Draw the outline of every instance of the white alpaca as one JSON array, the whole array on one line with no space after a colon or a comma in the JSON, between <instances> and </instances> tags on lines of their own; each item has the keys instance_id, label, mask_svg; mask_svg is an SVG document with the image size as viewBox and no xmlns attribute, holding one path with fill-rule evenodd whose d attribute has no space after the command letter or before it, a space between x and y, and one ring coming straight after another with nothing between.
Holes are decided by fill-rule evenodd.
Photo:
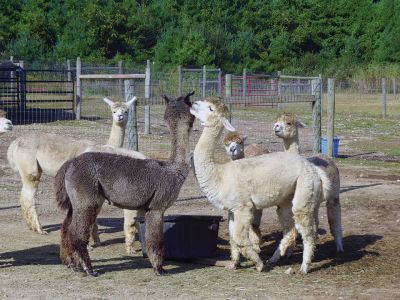
<instances>
[{"instance_id":1,"label":"white alpaca","mask_svg":"<svg viewBox=\"0 0 400 300\"><path fill-rule=\"evenodd\" d=\"M96 151L100 151L127 154L127 150L117 148L123 145L125 129L128 118L128 111L130 106L136 101L136 97L126 102L114 102L105 97L104 100L110 107L113 117L112 129L108 141L110 144L107 148L103 148L95 142L88 140L76 140L72 138L53 134L32 134L20 137L13 141L9 146L7 155L10 166L20 174L23 186L22 187L20 199L22 214L30 229L39 233L43 234L47 233L40 224L36 210L35 197L42 173L54 177L64 162L84 152L89 148ZM143 154L137 152L131 151L128 155L140 158L144 158ZM95 244L99 243L96 226L93 231L93 237ZM125 220L126 223L131 225L133 221ZM129 217L129 212L125 213Z\"/></svg>"},{"instance_id":2,"label":"white alpaca","mask_svg":"<svg viewBox=\"0 0 400 300\"><path fill-rule=\"evenodd\" d=\"M2 134L11 131L13 127L12 122L8 119L6 117L6 112L2 110L0 110L0 134Z\"/></svg>"},{"instance_id":3,"label":"white alpaca","mask_svg":"<svg viewBox=\"0 0 400 300\"><path fill-rule=\"evenodd\" d=\"M200 186L210 202L222 209L226 209L233 213L234 219L229 225L232 261L229 267L234 268L238 265L241 254L255 262L257 270L262 271L263 263L251 243L249 236L254 209L259 209L279 205L283 213L289 212L293 213L295 226L302 236L304 246L303 261L299 272L307 273L314 251L315 228L313 215L322 192L326 193L329 190L322 190L321 177L324 181L327 177L321 173L310 163L299 155L284 152L280 152L232 161L224 164L215 164L214 159L215 148L224 127L231 131L235 131L227 119L229 109L217 98L208 98L203 101L197 101L192 105L191 112L201 121L204 128L201 136L194 150L194 162L196 175ZM292 228L288 227L280 243L280 247L290 241L289 233ZM328 183L323 187L328 189Z\"/></svg>"},{"instance_id":4,"label":"white alpaca","mask_svg":"<svg viewBox=\"0 0 400 300\"><path fill-rule=\"evenodd\" d=\"M325 200L327 207L327 215L331 233L334 238L337 252L344 252L343 248L341 218L340 193L340 176L338 168L332 159L325 155L320 154L306 159L308 160L326 174L330 182L331 190L326 199L320 199L321 202ZM287 113L284 113L277 116L275 120L274 127L275 135L282 139L284 143L284 148L286 152L299 154L299 140L298 129L305 126L302 122L297 119L295 115ZM316 227L318 228L319 221L318 218L318 212L315 216Z\"/></svg>"}]
</instances>

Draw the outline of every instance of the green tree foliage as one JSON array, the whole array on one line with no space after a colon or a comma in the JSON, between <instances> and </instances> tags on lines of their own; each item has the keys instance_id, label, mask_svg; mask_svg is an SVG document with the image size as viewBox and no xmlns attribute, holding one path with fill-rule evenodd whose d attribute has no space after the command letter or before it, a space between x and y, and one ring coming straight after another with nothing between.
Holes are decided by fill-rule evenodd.
<instances>
[{"instance_id":1,"label":"green tree foliage","mask_svg":"<svg viewBox=\"0 0 400 300\"><path fill-rule=\"evenodd\" d=\"M325 75L350 76L357 70L368 69L370 65L379 66L398 65L400 60L400 0L394 0L268 0L203 0L199 1L177 0L26 0L16 1L0 0L0 54L4 57L12 54L18 59L34 61L49 60L62 60L79 56L86 61L99 62L122 59L135 63L150 59L163 66L199 66L203 65L218 66L229 72L238 72L245 67L254 72L274 72L280 70L285 72L308 74L324 73ZM397 71L398 67L384 68Z\"/></svg>"}]
</instances>

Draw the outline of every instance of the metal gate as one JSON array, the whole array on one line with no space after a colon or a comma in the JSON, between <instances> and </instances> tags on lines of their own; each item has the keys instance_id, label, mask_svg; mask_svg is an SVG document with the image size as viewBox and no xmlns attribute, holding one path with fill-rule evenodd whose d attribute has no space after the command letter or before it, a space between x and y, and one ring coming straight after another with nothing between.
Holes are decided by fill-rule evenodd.
<instances>
[{"instance_id":1,"label":"metal gate","mask_svg":"<svg viewBox=\"0 0 400 300\"><path fill-rule=\"evenodd\" d=\"M6 110L10 119L16 124L22 124L48 122L75 118L75 112L74 97L75 93L74 78L72 71L66 70L48 70L24 69L16 65L12 66L9 65L3 68L0 65L0 108Z\"/></svg>"}]
</instances>

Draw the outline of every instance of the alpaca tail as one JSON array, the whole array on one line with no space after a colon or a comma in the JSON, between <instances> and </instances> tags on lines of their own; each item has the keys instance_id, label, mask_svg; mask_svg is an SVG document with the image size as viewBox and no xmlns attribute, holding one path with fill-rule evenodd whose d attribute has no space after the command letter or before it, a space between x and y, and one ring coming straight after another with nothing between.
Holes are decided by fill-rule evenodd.
<instances>
[{"instance_id":1,"label":"alpaca tail","mask_svg":"<svg viewBox=\"0 0 400 300\"><path fill-rule=\"evenodd\" d=\"M70 164L70 161L65 162L58 171L55 177L54 188L55 186L56 200L58 205L60 209L64 210L68 210L68 212L72 211L72 205L65 186L65 176L67 171Z\"/></svg>"},{"instance_id":2,"label":"alpaca tail","mask_svg":"<svg viewBox=\"0 0 400 300\"><path fill-rule=\"evenodd\" d=\"M344 252L343 247L343 237L341 221L341 208L339 196L340 188L340 180L338 170L336 176L336 180L332 180L328 177L324 171L319 168L317 168L319 174L321 178L323 190L323 196L326 202L328 222L330 227L330 231L334 238L336 246L337 252Z\"/></svg>"},{"instance_id":3,"label":"alpaca tail","mask_svg":"<svg viewBox=\"0 0 400 300\"><path fill-rule=\"evenodd\" d=\"M14 140L10 145L8 148L7 153L7 159L9 164L12 169L16 172L18 171L18 169L15 162L14 158L14 154L16 150L17 144L17 140Z\"/></svg>"}]
</instances>

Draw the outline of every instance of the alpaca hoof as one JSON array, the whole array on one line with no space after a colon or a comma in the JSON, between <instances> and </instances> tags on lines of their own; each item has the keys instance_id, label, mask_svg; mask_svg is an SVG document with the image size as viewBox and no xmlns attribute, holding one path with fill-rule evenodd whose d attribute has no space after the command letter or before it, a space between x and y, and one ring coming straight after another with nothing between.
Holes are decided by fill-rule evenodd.
<instances>
[{"instance_id":1,"label":"alpaca hoof","mask_svg":"<svg viewBox=\"0 0 400 300\"><path fill-rule=\"evenodd\" d=\"M71 264L68 265L68 267L71 271L76 272L81 272L82 270L82 269L78 267L71 263Z\"/></svg>"},{"instance_id":2,"label":"alpaca hoof","mask_svg":"<svg viewBox=\"0 0 400 300\"><path fill-rule=\"evenodd\" d=\"M237 268L237 263L235 262L229 262L225 267L226 269L231 270L236 270Z\"/></svg>"},{"instance_id":3,"label":"alpaca hoof","mask_svg":"<svg viewBox=\"0 0 400 300\"><path fill-rule=\"evenodd\" d=\"M299 271L299 274L302 275L306 275L308 272L307 267L304 267L302 265Z\"/></svg>"},{"instance_id":4,"label":"alpaca hoof","mask_svg":"<svg viewBox=\"0 0 400 300\"><path fill-rule=\"evenodd\" d=\"M154 269L155 274L158 276L164 276L168 274L168 272L161 267Z\"/></svg>"},{"instance_id":5,"label":"alpaca hoof","mask_svg":"<svg viewBox=\"0 0 400 300\"><path fill-rule=\"evenodd\" d=\"M100 274L99 273L91 269L89 269L85 270L85 271L88 276L96 277Z\"/></svg>"},{"instance_id":6,"label":"alpaca hoof","mask_svg":"<svg viewBox=\"0 0 400 300\"><path fill-rule=\"evenodd\" d=\"M264 269L264 264L262 263L257 263L255 268L258 272L262 272Z\"/></svg>"},{"instance_id":7,"label":"alpaca hoof","mask_svg":"<svg viewBox=\"0 0 400 300\"><path fill-rule=\"evenodd\" d=\"M48 233L49 232L45 230L41 230L37 232L42 235L47 235Z\"/></svg>"}]
</instances>

